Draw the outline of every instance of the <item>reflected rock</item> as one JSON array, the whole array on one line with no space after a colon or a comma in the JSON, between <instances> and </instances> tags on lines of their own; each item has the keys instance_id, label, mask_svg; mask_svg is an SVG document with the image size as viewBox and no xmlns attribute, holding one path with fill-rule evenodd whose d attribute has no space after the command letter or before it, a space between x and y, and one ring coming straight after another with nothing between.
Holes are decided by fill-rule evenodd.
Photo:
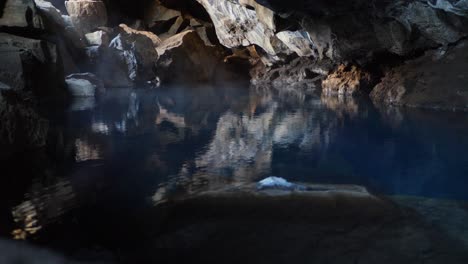
<instances>
[{"instance_id":1,"label":"reflected rock","mask_svg":"<svg viewBox=\"0 0 468 264\"><path fill-rule=\"evenodd\" d=\"M89 110L93 109L96 105L96 101L95 97L75 97L77 98L73 98L70 108L69 107L70 111L82 111Z\"/></svg>"},{"instance_id":2,"label":"reflected rock","mask_svg":"<svg viewBox=\"0 0 468 264\"><path fill-rule=\"evenodd\" d=\"M336 113L338 117L344 117L346 116L355 117L358 115L359 111L359 106L357 101L355 98L347 96L326 96L322 95L321 99L321 103L330 110L331 110Z\"/></svg>"},{"instance_id":3,"label":"reflected rock","mask_svg":"<svg viewBox=\"0 0 468 264\"><path fill-rule=\"evenodd\" d=\"M103 82L93 74L89 73L75 73L67 76L65 81L68 87L70 94L75 97L94 97L97 92L103 92L104 88Z\"/></svg>"}]
</instances>

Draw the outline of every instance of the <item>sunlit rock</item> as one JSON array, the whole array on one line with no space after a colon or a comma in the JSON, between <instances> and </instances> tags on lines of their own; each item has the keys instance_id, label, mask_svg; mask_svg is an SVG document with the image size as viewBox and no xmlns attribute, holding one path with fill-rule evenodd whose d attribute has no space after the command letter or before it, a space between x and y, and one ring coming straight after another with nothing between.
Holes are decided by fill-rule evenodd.
<instances>
[{"instance_id":1,"label":"sunlit rock","mask_svg":"<svg viewBox=\"0 0 468 264\"><path fill-rule=\"evenodd\" d=\"M102 46L108 46L110 42L109 36L108 36L107 32L100 30L97 31L85 34L85 37L89 45Z\"/></svg>"},{"instance_id":2,"label":"sunlit rock","mask_svg":"<svg viewBox=\"0 0 468 264\"><path fill-rule=\"evenodd\" d=\"M65 1L65 5L72 22L79 32L83 33L88 33L93 31L97 28L101 26L106 26L107 22L107 13L105 5L103 1L99 0L72 0L68 1Z\"/></svg>"},{"instance_id":3,"label":"sunlit rock","mask_svg":"<svg viewBox=\"0 0 468 264\"><path fill-rule=\"evenodd\" d=\"M276 35L289 49L293 51L299 56L303 57L307 57L315 55L314 49L313 48L313 44L307 32L301 31L283 31L276 34Z\"/></svg>"},{"instance_id":4,"label":"sunlit rock","mask_svg":"<svg viewBox=\"0 0 468 264\"><path fill-rule=\"evenodd\" d=\"M272 29L258 18L255 10L252 10L233 1L209 0L198 0L204 7L209 14L213 22L220 43L229 48L233 48L243 46L257 45L269 54L274 55L276 54L277 48L274 43L276 39L274 29Z\"/></svg>"},{"instance_id":5,"label":"sunlit rock","mask_svg":"<svg viewBox=\"0 0 468 264\"><path fill-rule=\"evenodd\" d=\"M371 75L365 71L353 65L340 65L335 71L328 75L326 79L322 81L322 93L327 96L338 95L353 95L359 93L365 93L371 89L373 80Z\"/></svg>"}]
</instances>

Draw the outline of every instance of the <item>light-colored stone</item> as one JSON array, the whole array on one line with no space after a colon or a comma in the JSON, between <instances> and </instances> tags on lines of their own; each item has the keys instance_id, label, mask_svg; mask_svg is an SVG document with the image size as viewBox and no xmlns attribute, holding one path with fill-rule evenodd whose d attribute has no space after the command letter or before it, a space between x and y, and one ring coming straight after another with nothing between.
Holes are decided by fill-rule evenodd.
<instances>
[{"instance_id":1,"label":"light-colored stone","mask_svg":"<svg viewBox=\"0 0 468 264\"><path fill-rule=\"evenodd\" d=\"M107 22L107 13L105 5L103 1L99 0L71 0L69 1L65 1L65 5L71 20L73 24L79 32L83 33L88 33L93 31L97 28L102 26L106 26Z\"/></svg>"},{"instance_id":2,"label":"light-colored stone","mask_svg":"<svg viewBox=\"0 0 468 264\"><path fill-rule=\"evenodd\" d=\"M196 0L201 4L202 4L210 16L215 27L217 36L221 44L229 48L244 46L257 45L271 55L276 55L276 48L272 42L276 37L274 31L258 19L256 11L231 1L215 0Z\"/></svg>"},{"instance_id":3,"label":"light-colored stone","mask_svg":"<svg viewBox=\"0 0 468 264\"><path fill-rule=\"evenodd\" d=\"M342 64L335 71L328 75L326 79L322 81L322 94L327 96L332 95L353 95L359 93L365 93L365 91L371 88L372 79L370 74L361 69L354 65L346 65Z\"/></svg>"},{"instance_id":4,"label":"light-colored stone","mask_svg":"<svg viewBox=\"0 0 468 264\"><path fill-rule=\"evenodd\" d=\"M304 31L283 31L276 34L276 35L289 49L293 51L299 56L303 57L307 57L315 55L312 41L311 41L308 33Z\"/></svg>"}]
</instances>

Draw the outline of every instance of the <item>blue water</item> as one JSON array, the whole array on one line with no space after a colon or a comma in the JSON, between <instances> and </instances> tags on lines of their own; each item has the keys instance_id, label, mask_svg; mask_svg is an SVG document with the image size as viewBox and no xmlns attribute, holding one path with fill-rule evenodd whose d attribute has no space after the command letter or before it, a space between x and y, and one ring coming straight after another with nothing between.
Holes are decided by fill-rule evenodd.
<instances>
[{"instance_id":1,"label":"blue water","mask_svg":"<svg viewBox=\"0 0 468 264\"><path fill-rule=\"evenodd\" d=\"M110 90L96 101L84 100L75 102L69 112L68 137L76 151L76 162L71 171L73 181L79 181L82 189L74 187L75 192L94 190L99 186L98 198L119 200L121 205L134 206L135 201L147 198L157 202L165 199L172 194L182 194L258 181L272 175L299 182L363 185L374 193L468 200L468 113L374 106L364 99L342 98L322 98L310 91L272 91L229 86L205 87L187 87L175 86L150 90L140 89L122 89Z\"/></svg>"}]
</instances>

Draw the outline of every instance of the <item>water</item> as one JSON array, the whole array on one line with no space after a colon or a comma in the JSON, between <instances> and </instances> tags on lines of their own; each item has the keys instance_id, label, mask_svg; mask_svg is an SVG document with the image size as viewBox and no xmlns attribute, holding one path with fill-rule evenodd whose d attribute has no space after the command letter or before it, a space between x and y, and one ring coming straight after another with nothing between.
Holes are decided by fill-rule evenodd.
<instances>
[{"instance_id":1,"label":"water","mask_svg":"<svg viewBox=\"0 0 468 264\"><path fill-rule=\"evenodd\" d=\"M342 98L323 98L309 91L284 91L228 86L205 86L190 87L184 86L164 87L156 89L114 89L95 100L85 99L75 100L64 118L54 122L60 129L63 160L57 163L54 176L36 176L30 186L22 189L8 205L16 238L35 238L38 242L69 253L68 249L74 247L81 248L91 240L99 246L114 245L110 231L102 226L122 228L122 224L136 223L134 218L144 218L148 221L158 222L147 215L147 210L176 198L193 196L200 192L253 183L273 175L292 182L363 185L374 194L396 197L413 197L396 201L412 208L431 221L444 222L439 228L451 227L445 232L454 237L467 227L464 223L468 209L463 201L468 201L468 113L448 112L404 108L376 107L364 99ZM428 207L436 207L433 202L423 206L413 199L428 201L455 201L454 209L444 204L441 208L462 217L447 224L439 217L425 216ZM60 235L65 229L78 245L59 245L67 238ZM92 230L93 234L83 235L82 230ZM126 238L133 236L120 230ZM112 223L117 218L120 224Z\"/></svg>"}]
</instances>

